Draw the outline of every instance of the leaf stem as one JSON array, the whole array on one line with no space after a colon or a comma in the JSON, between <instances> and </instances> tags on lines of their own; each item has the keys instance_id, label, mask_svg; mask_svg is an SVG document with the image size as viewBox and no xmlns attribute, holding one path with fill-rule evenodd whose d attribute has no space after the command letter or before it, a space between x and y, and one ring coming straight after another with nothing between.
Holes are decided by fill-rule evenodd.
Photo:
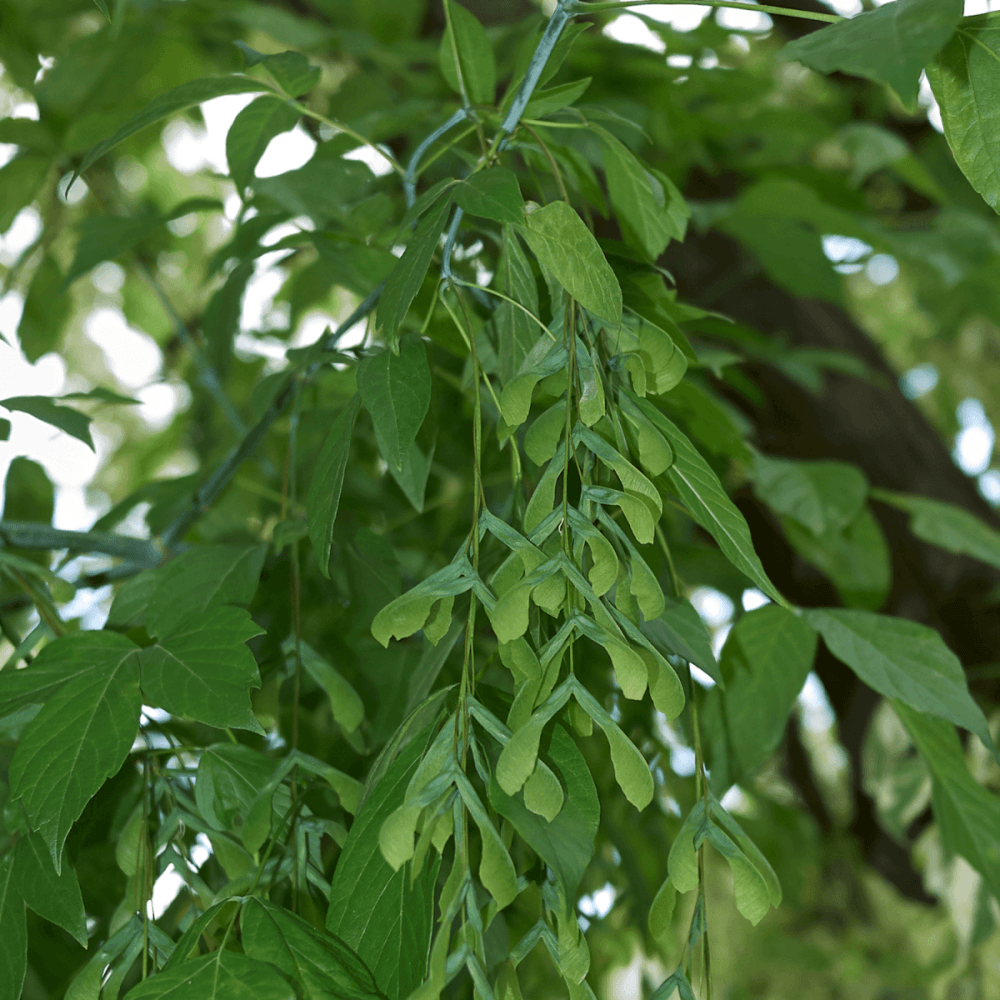
<instances>
[{"instance_id":1,"label":"leaf stem","mask_svg":"<svg viewBox=\"0 0 1000 1000\"><path fill-rule=\"evenodd\" d=\"M354 130L341 122L329 118L301 103L301 101L289 101L290 105L301 113L318 121L338 131L343 132L363 145L373 150L388 161L394 171L402 177L406 174L401 165L397 162L388 147L380 147Z\"/></svg>"},{"instance_id":2,"label":"leaf stem","mask_svg":"<svg viewBox=\"0 0 1000 1000\"><path fill-rule=\"evenodd\" d=\"M705 6L715 8L740 9L830 23L836 23L845 19L839 15L797 10L776 6L738 2L734 0L626 0L626 2L585 2L585 0L576 0L573 6L575 14L587 14L607 11L626 10L633 7L649 5L676 4Z\"/></svg>"}]
</instances>

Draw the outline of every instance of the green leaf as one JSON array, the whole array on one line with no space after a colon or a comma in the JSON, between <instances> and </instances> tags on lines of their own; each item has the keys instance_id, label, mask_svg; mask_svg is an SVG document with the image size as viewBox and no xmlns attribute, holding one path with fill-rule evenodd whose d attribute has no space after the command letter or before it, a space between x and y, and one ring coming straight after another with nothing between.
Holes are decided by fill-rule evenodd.
<instances>
[{"instance_id":1,"label":"green leaf","mask_svg":"<svg viewBox=\"0 0 1000 1000\"><path fill-rule=\"evenodd\" d=\"M94 451L94 446L90 431L90 418L70 407L61 406L49 397L39 396L21 396L0 400L0 405L11 411L24 412L65 432L84 443Z\"/></svg>"},{"instance_id":2,"label":"green leaf","mask_svg":"<svg viewBox=\"0 0 1000 1000\"><path fill-rule=\"evenodd\" d=\"M669 851L668 860L669 877L678 892L685 893L697 887L698 883L697 857L693 839L705 817L704 800L699 800L691 809L676 835Z\"/></svg>"},{"instance_id":3,"label":"green leaf","mask_svg":"<svg viewBox=\"0 0 1000 1000\"><path fill-rule=\"evenodd\" d=\"M677 891L669 877L664 880L657 892L650 907L648 918L648 927L651 935L661 948L667 948L671 943L670 931L671 927L671 920L676 903Z\"/></svg>"},{"instance_id":4,"label":"green leaf","mask_svg":"<svg viewBox=\"0 0 1000 1000\"><path fill-rule=\"evenodd\" d=\"M4 418L0 418L0 441L8 441L10 436L11 426L10 421Z\"/></svg>"},{"instance_id":5,"label":"green leaf","mask_svg":"<svg viewBox=\"0 0 1000 1000\"><path fill-rule=\"evenodd\" d=\"M864 505L868 485L864 474L855 466L840 462L803 462L757 455L754 464L754 490L758 497L774 511L792 518L816 535L842 530L856 517Z\"/></svg>"},{"instance_id":6,"label":"green leaf","mask_svg":"<svg viewBox=\"0 0 1000 1000\"><path fill-rule=\"evenodd\" d=\"M500 398L500 410L506 424L510 427L517 427L527 419L534 390L540 380L563 369L568 361L568 353L562 345L547 335L539 338L530 352L526 354L517 372L503 388Z\"/></svg>"},{"instance_id":7,"label":"green leaf","mask_svg":"<svg viewBox=\"0 0 1000 1000\"><path fill-rule=\"evenodd\" d=\"M59 398L63 400L85 400L114 405L142 405L141 401L132 397L126 396L103 387L99 386L85 392L73 392L65 394Z\"/></svg>"},{"instance_id":8,"label":"green leaf","mask_svg":"<svg viewBox=\"0 0 1000 1000\"><path fill-rule=\"evenodd\" d=\"M819 632L830 651L853 670L864 683L887 698L897 699L917 710L950 721L976 734L987 748L997 757L985 717L968 692L965 676L960 662L933 629L907 620L859 610L835 609L809 609L804 612L804 620Z\"/></svg>"},{"instance_id":9,"label":"green leaf","mask_svg":"<svg viewBox=\"0 0 1000 1000\"><path fill-rule=\"evenodd\" d=\"M258 733L263 732L251 708L250 691L261 686L256 660L244 642L264 632L243 608L214 605L203 611L194 611L173 624L169 633L156 645L144 649L141 654L143 695L148 701L170 712L221 728L234 726Z\"/></svg>"},{"instance_id":10,"label":"green leaf","mask_svg":"<svg viewBox=\"0 0 1000 1000\"><path fill-rule=\"evenodd\" d=\"M0 671L0 716L10 714L30 704L42 704L70 682L104 669L104 665L138 651L138 647L123 636L102 630L79 632L58 638L44 646L34 659L29 669Z\"/></svg>"},{"instance_id":11,"label":"green leaf","mask_svg":"<svg viewBox=\"0 0 1000 1000\"><path fill-rule=\"evenodd\" d=\"M426 351L422 340L417 335L410 335L400 340L398 355L389 347L378 354L364 358L358 366L357 381L361 399L370 414L386 447L385 459L401 469L403 463L429 408L431 394L431 380Z\"/></svg>"},{"instance_id":12,"label":"green leaf","mask_svg":"<svg viewBox=\"0 0 1000 1000\"><path fill-rule=\"evenodd\" d=\"M16 157L0 169L0 189L4 194L3 201L0 205L0 232L7 232L19 212L33 201L46 179L52 162L50 157L33 153L26 153Z\"/></svg>"},{"instance_id":13,"label":"green leaf","mask_svg":"<svg viewBox=\"0 0 1000 1000\"><path fill-rule=\"evenodd\" d=\"M460 208L469 214L504 223L523 224L524 203L516 175L505 167L495 166L488 169L474 173L467 179L459 183L455 189L455 199Z\"/></svg>"},{"instance_id":14,"label":"green leaf","mask_svg":"<svg viewBox=\"0 0 1000 1000\"><path fill-rule=\"evenodd\" d=\"M248 746L231 743L219 743L205 747L200 755L195 786L195 797L200 813L213 829L221 831L233 830L240 818L245 822L262 789L266 787L274 775L277 767L276 762Z\"/></svg>"},{"instance_id":15,"label":"green leaf","mask_svg":"<svg viewBox=\"0 0 1000 1000\"><path fill-rule=\"evenodd\" d=\"M782 890L778 877L762 852L739 825L733 816L724 809L719 801L710 792L709 799L709 812L711 820L731 838L748 861L755 869L764 882L770 904L777 908L782 900Z\"/></svg>"},{"instance_id":16,"label":"green leaf","mask_svg":"<svg viewBox=\"0 0 1000 1000\"><path fill-rule=\"evenodd\" d=\"M63 292L63 275L59 265L50 253L46 253L41 259L29 285L17 331L18 341L27 360L33 364L43 355L56 349L60 341L64 325L71 312L71 302Z\"/></svg>"},{"instance_id":17,"label":"green leaf","mask_svg":"<svg viewBox=\"0 0 1000 1000\"><path fill-rule=\"evenodd\" d=\"M890 85L909 108L915 106L921 70L931 61L954 31L963 13L962 0L898 0L892 3L810 33L785 46L778 58L798 61L822 73L843 72Z\"/></svg>"},{"instance_id":18,"label":"green leaf","mask_svg":"<svg viewBox=\"0 0 1000 1000\"><path fill-rule=\"evenodd\" d=\"M891 582L891 554L878 522L866 507L842 530L816 536L799 526L798 522L785 518L781 519L782 527L788 540L797 553L805 560L820 569L835 585L844 605L875 611L883 605L888 594Z\"/></svg>"},{"instance_id":19,"label":"green leaf","mask_svg":"<svg viewBox=\"0 0 1000 1000\"><path fill-rule=\"evenodd\" d=\"M354 425L360 405L360 396L356 394L348 405L333 422L317 461L311 480L306 503L309 532L321 573L328 578L334 526L336 520L350 448Z\"/></svg>"},{"instance_id":20,"label":"green leaf","mask_svg":"<svg viewBox=\"0 0 1000 1000\"><path fill-rule=\"evenodd\" d=\"M525 217L522 233L537 259L578 302L596 316L614 325L622 320L622 295L618 281L593 235L575 210L565 202L558 201L537 209Z\"/></svg>"},{"instance_id":21,"label":"green leaf","mask_svg":"<svg viewBox=\"0 0 1000 1000\"><path fill-rule=\"evenodd\" d=\"M228 605L247 607L254 596L267 550L265 546L206 545L193 548L177 556L158 571L158 583L147 608L147 629L151 635L162 639L176 632L181 622L200 612Z\"/></svg>"},{"instance_id":22,"label":"green leaf","mask_svg":"<svg viewBox=\"0 0 1000 1000\"><path fill-rule=\"evenodd\" d=\"M424 978L431 934L434 887L432 871L426 867L412 883L406 866L395 872L381 854L378 835L385 818L404 802L406 789L426 744L425 738L417 737L404 747L367 798L353 824L333 875L326 929L344 941L370 968L380 988L392 1000L405 1000Z\"/></svg>"},{"instance_id":23,"label":"green leaf","mask_svg":"<svg viewBox=\"0 0 1000 1000\"><path fill-rule=\"evenodd\" d=\"M298 916L255 896L245 903L240 919L244 949L259 960L268 962L294 981L302 985L307 1000L324 1000L331 995L346 1000L361 1000L365 998L384 998L367 966L345 943L335 936L318 930Z\"/></svg>"},{"instance_id":24,"label":"green leaf","mask_svg":"<svg viewBox=\"0 0 1000 1000\"><path fill-rule=\"evenodd\" d=\"M519 369L526 356L536 344L540 327L525 311L535 316L539 314L538 288L529 260L512 225L503 225L503 246L495 280L499 291L524 308L519 308L511 302L500 300L494 315L497 338L500 381L505 385Z\"/></svg>"},{"instance_id":25,"label":"green leaf","mask_svg":"<svg viewBox=\"0 0 1000 1000\"><path fill-rule=\"evenodd\" d=\"M214 292L202 313L201 326L206 342L208 360L224 373L229 366L235 337L239 330L243 301L247 287L256 270L253 260L245 260L237 265L228 275L223 285Z\"/></svg>"},{"instance_id":26,"label":"green leaf","mask_svg":"<svg viewBox=\"0 0 1000 1000\"><path fill-rule=\"evenodd\" d=\"M549 696L544 703L537 708L527 721L516 730L502 750L495 769L496 780L507 795L517 795L536 767L542 733L545 727L555 714L564 706L570 695L570 689L564 684Z\"/></svg>"},{"instance_id":27,"label":"green leaf","mask_svg":"<svg viewBox=\"0 0 1000 1000\"><path fill-rule=\"evenodd\" d=\"M421 219L401 258L397 262L388 277L378 305L377 318L386 342L393 348L397 344L401 327L409 309L422 284L447 221L453 198L449 195L428 210Z\"/></svg>"},{"instance_id":28,"label":"green leaf","mask_svg":"<svg viewBox=\"0 0 1000 1000\"><path fill-rule=\"evenodd\" d=\"M708 840L717 851L725 858L731 869L734 880L734 893L738 911L754 926L766 915L771 905L767 884L763 876L727 834L713 823L708 828Z\"/></svg>"},{"instance_id":29,"label":"green leaf","mask_svg":"<svg viewBox=\"0 0 1000 1000\"><path fill-rule=\"evenodd\" d=\"M513 862L490 817L471 784L463 774L456 776L456 783L466 810L480 831L481 852L479 872L480 883L493 898L498 910L506 908L516 897L518 892L517 877Z\"/></svg>"},{"instance_id":30,"label":"green leaf","mask_svg":"<svg viewBox=\"0 0 1000 1000\"><path fill-rule=\"evenodd\" d=\"M993 126L994 110L1000 97L1000 15L994 13L965 20L934 62L927 65L927 75L940 108L945 135L957 163L973 187L996 212L1000 212L1000 175L996 169L1000 156L1000 135Z\"/></svg>"},{"instance_id":31,"label":"green leaf","mask_svg":"<svg viewBox=\"0 0 1000 1000\"><path fill-rule=\"evenodd\" d=\"M36 833L20 835L15 852L14 877L19 892L27 905L43 918L64 928L86 949L88 940L86 918L77 875L63 854L60 873L56 871L46 845Z\"/></svg>"},{"instance_id":32,"label":"green leaf","mask_svg":"<svg viewBox=\"0 0 1000 1000\"><path fill-rule=\"evenodd\" d=\"M973 557L1000 569L1000 532L990 527L969 512L952 504L909 494L874 489L872 497L910 513L909 528L918 538L954 553Z\"/></svg>"},{"instance_id":33,"label":"green leaf","mask_svg":"<svg viewBox=\"0 0 1000 1000\"><path fill-rule=\"evenodd\" d=\"M118 636L106 655L60 687L26 729L10 765L12 799L21 798L30 823L48 847L58 871L61 867L62 848L71 826L107 778L116 773L127 756L137 732L141 704L137 655L133 644Z\"/></svg>"},{"instance_id":34,"label":"green leaf","mask_svg":"<svg viewBox=\"0 0 1000 1000\"><path fill-rule=\"evenodd\" d=\"M427 484L434 455L434 445L426 457L414 441L405 453L401 467L397 469L392 463L387 463L390 474L415 510L419 513L423 512ZM379 441L379 450L383 451L383 443ZM375 436L380 437L379 431Z\"/></svg>"},{"instance_id":35,"label":"green leaf","mask_svg":"<svg viewBox=\"0 0 1000 1000\"><path fill-rule=\"evenodd\" d=\"M126 994L125 1000L188 1000L196 997L201 1000L298 1000L296 991L290 982L271 965L226 949L220 949L206 956L183 962L144 980Z\"/></svg>"},{"instance_id":36,"label":"green leaf","mask_svg":"<svg viewBox=\"0 0 1000 1000\"><path fill-rule=\"evenodd\" d=\"M156 98L119 128L113 135L97 144L87 152L73 176L79 176L94 163L122 141L160 120L176 113L217 97L241 93L258 93L272 90L269 86L259 81L237 75L225 77L200 79L187 82Z\"/></svg>"},{"instance_id":37,"label":"green leaf","mask_svg":"<svg viewBox=\"0 0 1000 1000\"><path fill-rule=\"evenodd\" d=\"M469 10L452 0L445 0L448 24L441 43L439 56L442 74L450 87L458 93L464 93L472 104L494 104L496 88L496 69L494 56L486 31L478 20Z\"/></svg>"},{"instance_id":38,"label":"green leaf","mask_svg":"<svg viewBox=\"0 0 1000 1000\"><path fill-rule=\"evenodd\" d=\"M522 119L533 119L542 118L574 104L588 88L592 80L591 76L583 79L541 90L536 89L522 114Z\"/></svg>"},{"instance_id":39,"label":"green leaf","mask_svg":"<svg viewBox=\"0 0 1000 1000\"><path fill-rule=\"evenodd\" d=\"M124 630L145 623L146 608L159 582L159 570L146 570L125 582L117 590L104 628ZM104 636L107 632L84 632L83 636Z\"/></svg>"},{"instance_id":40,"label":"green leaf","mask_svg":"<svg viewBox=\"0 0 1000 1000\"><path fill-rule=\"evenodd\" d=\"M600 820L600 805L595 786L586 762L573 740L561 725L556 724L552 730L551 738L544 760L556 773L565 787L565 803L553 820L547 820L527 808L521 795L509 796L493 777L489 791L490 803L496 811L510 822L518 833L555 874L568 898L574 897L594 853L594 841Z\"/></svg>"},{"instance_id":41,"label":"green leaf","mask_svg":"<svg viewBox=\"0 0 1000 1000\"><path fill-rule=\"evenodd\" d=\"M947 851L961 854L980 874L989 890L996 898L1000 898L1000 799L978 783L970 773L958 735L948 723L927 716L895 700L893 706L929 766L932 777L932 805L942 840Z\"/></svg>"},{"instance_id":42,"label":"green leaf","mask_svg":"<svg viewBox=\"0 0 1000 1000\"><path fill-rule=\"evenodd\" d=\"M111 260L126 252L142 240L161 229L167 222L193 212L221 210L222 204L217 199L193 198L182 202L165 214L150 212L134 216L120 216L104 215L87 217L79 226L80 237L61 291L103 261Z\"/></svg>"},{"instance_id":43,"label":"green leaf","mask_svg":"<svg viewBox=\"0 0 1000 1000\"><path fill-rule=\"evenodd\" d=\"M349 733L357 729L364 717L364 705L356 690L332 665L305 642L301 640L300 645L302 665L306 672L326 693L329 699L334 720ZM293 636L281 644L285 654L294 665L296 644Z\"/></svg>"},{"instance_id":44,"label":"green leaf","mask_svg":"<svg viewBox=\"0 0 1000 1000\"><path fill-rule=\"evenodd\" d=\"M661 652L677 655L698 667L715 680L717 684L724 686L723 678L711 647L711 637L703 621L689 601L665 597L665 607L661 616L654 620L645 622L641 630Z\"/></svg>"},{"instance_id":45,"label":"green leaf","mask_svg":"<svg viewBox=\"0 0 1000 1000\"><path fill-rule=\"evenodd\" d=\"M651 803L654 793L654 782L647 763L641 753L617 725L612 718L584 687L576 681L573 687L573 695L583 709L603 731L608 742L616 779L627 799L640 811Z\"/></svg>"},{"instance_id":46,"label":"green leaf","mask_svg":"<svg viewBox=\"0 0 1000 1000\"><path fill-rule=\"evenodd\" d=\"M17 889L13 865L15 859L13 851L9 851L0 858L0 1000L20 1000L27 966L27 935L25 905Z\"/></svg>"},{"instance_id":47,"label":"green leaf","mask_svg":"<svg viewBox=\"0 0 1000 1000\"><path fill-rule=\"evenodd\" d=\"M801 619L778 605L769 604L741 616L728 635L721 658L727 685L723 700L733 768L730 778L735 782L752 773L769 758L782 740L790 713L812 667L816 648L816 634Z\"/></svg>"},{"instance_id":48,"label":"green leaf","mask_svg":"<svg viewBox=\"0 0 1000 1000\"><path fill-rule=\"evenodd\" d=\"M270 142L275 136L293 129L299 118L299 111L286 101L272 96L258 97L238 113L226 135L226 156L231 176L240 192L253 183L255 168Z\"/></svg>"},{"instance_id":49,"label":"green leaf","mask_svg":"<svg viewBox=\"0 0 1000 1000\"><path fill-rule=\"evenodd\" d=\"M319 145L312 158L301 168L266 178L254 178L253 189L258 198L269 200L291 214L309 216L320 229L333 220L342 220L347 214L351 205L364 195L371 185L372 175L368 167L361 163L343 158L344 146L335 140ZM297 247L311 241L327 259L337 260L336 244L315 234L300 233L290 238ZM351 272L364 280L364 295L382 276L380 272L377 276L366 267L362 273ZM382 257L368 252L361 259L377 260L377 267L382 268Z\"/></svg>"},{"instance_id":50,"label":"green leaf","mask_svg":"<svg viewBox=\"0 0 1000 1000\"><path fill-rule=\"evenodd\" d=\"M743 516L729 498L711 467L682 432L650 403L632 396L632 400L664 435L674 450L675 461L666 474L694 520L712 535L729 561L765 593L783 606L788 604L768 578L754 549L748 526Z\"/></svg>"},{"instance_id":51,"label":"green leaf","mask_svg":"<svg viewBox=\"0 0 1000 1000\"><path fill-rule=\"evenodd\" d=\"M311 66L305 56L299 52L289 51L267 55L258 52L242 41L233 43L244 53L247 69L260 64L284 92L292 97L297 97L311 90L318 84L321 74L320 68Z\"/></svg>"},{"instance_id":52,"label":"green leaf","mask_svg":"<svg viewBox=\"0 0 1000 1000\"><path fill-rule=\"evenodd\" d=\"M93 0L95 5L109 23L110 24L112 20L110 14L107 4L104 0Z\"/></svg>"},{"instance_id":53,"label":"green leaf","mask_svg":"<svg viewBox=\"0 0 1000 1000\"><path fill-rule=\"evenodd\" d=\"M662 254L671 239L683 239L686 227L687 210L681 215L682 223L678 226L676 209L672 211L672 203L684 204L680 193L671 185L671 189L665 189L663 184L626 146L605 130L600 129L599 133L603 141L603 161L611 199L626 241L642 250L648 257L655 260Z\"/></svg>"}]
</instances>

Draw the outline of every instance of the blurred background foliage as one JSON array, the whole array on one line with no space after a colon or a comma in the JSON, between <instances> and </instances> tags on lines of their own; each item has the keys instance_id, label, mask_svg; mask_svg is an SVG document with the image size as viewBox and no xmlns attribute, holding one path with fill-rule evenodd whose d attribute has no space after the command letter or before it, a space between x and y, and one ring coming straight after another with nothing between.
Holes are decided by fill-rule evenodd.
<instances>
[{"instance_id":1,"label":"blurred background foliage","mask_svg":"<svg viewBox=\"0 0 1000 1000\"><path fill-rule=\"evenodd\" d=\"M237 39L264 53L298 49L323 71L307 105L404 158L456 105L436 62L442 19L437 6L413 0L294 0L273 4L227 0L115 0L110 25L88 0L0 0L0 334L2 395L56 395L102 387L140 399L134 408L88 401L96 452L17 413L0 452L7 520L50 521L60 527L158 534L270 401L289 349L306 346L347 314L387 270L403 207L398 180L385 158L307 117L271 142L244 207L226 167L225 131L248 97L219 98L135 135L69 185L82 153L158 95L188 80L243 70ZM839 76L824 78L776 57L792 28L763 14L668 6L591 17L552 83L592 78L578 107L668 175L692 204L692 240L728 240L739 266L706 276L683 266L697 257L688 243L670 249L682 297L710 309L749 276L785 293L834 305L878 346L889 374L954 456L953 475L1000 505L1000 468L991 457L1000 408L1000 227L950 159L928 87L912 112L888 89ZM755 930L735 914L726 870L713 864L709 908L717 996L740 1000L1000 998L1000 912L967 862L946 854L928 810L929 779L892 710L882 705L862 735L814 673L796 702L793 739L732 789L727 802L780 874L786 901ZM367 629L381 604L438 566L465 534L471 498L470 443L449 433L454 412L467 413L465 351L440 309L429 316L435 395L418 443L431 458L427 483L414 504L381 462L370 423L359 421L335 541L332 588L309 556L302 571L302 632L362 694L367 720L356 733L338 726L317 682L302 690L300 747L360 776L402 718L408 693L397 683L420 663L420 645L378 648ZM622 725L661 768L660 806L638 817L618 793L602 746L584 746L603 804L597 855L581 889L595 988L602 1000L646 997L679 955L690 913L676 913L674 952L659 954L644 931L648 903L665 875L667 849L692 797L693 743L681 724L649 723L649 708L621 703ZM265 680L254 708L287 732L293 694L280 638L289 632L289 525L302 518L301 503L282 489L283 472L304 489L331 415L354 392L350 380L333 370L303 393L298 414L286 415L195 530L198 541L261 539L272 545L253 611L269 631L254 647ZM708 404L690 403L686 424L735 489L749 477L741 436L754 438L759 366L768 366L823 405L846 379L873 378L870 359L808 346L786 316L775 316L776 331L689 322ZM126 880L113 855L135 800L134 775L122 774L101 792L70 841L97 933L113 928ZM679 571L720 652L732 624L763 600L687 523L666 516ZM180 838L187 852L204 852L196 875L160 879L152 901L168 933L233 876L190 830ZM32 915L28 1000L60 997L85 956L68 936ZM544 16L530 5L467 3L486 22L503 82L532 50ZM602 156L592 135L548 128L563 173L601 227L608 210L594 171ZM93 582L59 607L65 621L99 628L111 602L107 559L72 559L65 571ZM271 180L308 162L314 155L349 156L328 205ZM914 877L900 876L858 833L858 802L872 804L879 835L911 852ZM46 631L7 579L0 586L0 613L11 630L0 657L12 654L10 637ZM998 733L996 664L985 657L970 675ZM473 280L493 270L498 250L479 241L455 256ZM975 741L966 748L976 778L1000 791L1000 771ZM427 159L421 188L451 175L463 146ZM525 996L555 995L543 962L521 973ZM217 369L235 411L229 418L204 385L207 364ZM556 193L540 151L533 198L544 203ZM890 584L878 561L857 588L886 596ZM126 245L100 228L106 215L133 219ZM169 718L162 725L185 743L205 735ZM13 718L0 736L3 765L23 719ZM485 477L504 480L507 458L494 454ZM766 565L797 560L788 548L762 553ZM285 468L289 435L298 434L295 466ZM414 309L423 317L432 303L425 288ZM338 846L326 839L323 860L330 868ZM341 348L362 344L363 328ZM866 411L860 425L886 418Z\"/></svg>"}]
</instances>

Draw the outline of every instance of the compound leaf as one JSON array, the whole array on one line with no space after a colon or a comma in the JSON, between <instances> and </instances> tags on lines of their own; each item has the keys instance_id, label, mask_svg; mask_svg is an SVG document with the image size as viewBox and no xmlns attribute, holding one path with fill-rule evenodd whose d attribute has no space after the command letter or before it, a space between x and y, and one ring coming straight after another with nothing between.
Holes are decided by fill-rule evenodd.
<instances>
[{"instance_id":1,"label":"compound leaf","mask_svg":"<svg viewBox=\"0 0 1000 1000\"><path fill-rule=\"evenodd\" d=\"M548 269L563 288L590 312L616 326L622 319L622 293L617 279L594 236L574 209L564 201L558 201L537 209L526 216L521 230L529 246L541 264Z\"/></svg>"},{"instance_id":2,"label":"compound leaf","mask_svg":"<svg viewBox=\"0 0 1000 1000\"><path fill-rule=\"evenodd\" d=\"M364 359L358 366L357 380L361 398L378 430L380 438L386 449L385 459L400 470L429 408L431 393L431 377L423 341L415 335L405 337L400 341L398 355L389 349Z\"/></svg>"},{"instance_id":3,"label":"compound leaf","mask_svg":"<svg viewBox=\"0 0 1000 1000\"><path fill-rule=\"evenodd\" d=\"M131 642L114 643L109 654L86 672L81 672L52 695L26 729L10 767L12 800L21 798L30 823L49 848L57 871L61 870L62 848L69 830L89 800L125 760L137 732L141 704L137 653Z\"/></svg>"},{"instance_id":4,"label":"compound leaf","mask_svg":"<svg viewBox=\"0 0 1000 1000\"><path fill-rule=\"evenodd\" d=\"M885 697L897 699L914 709L950 721L976 734L993 754L997 755L985 716L969 694L962 665L935 630L911 621L856 609L809 609L802 614L806 622L820 633L831 652L852 669L862 681Z\"/></svg>"},{"instance_id":5,"label":"compound leaf","mask_svg":"<svg viewBox=\"0 0 1000 1000\"><path fill-rule=\"evenodd\" d=\"M908 106L912 107L916 101L921 70L931 61L954 31L963 13L962 0L899 0L810 33L792 42L781 51L779 58L798 61L822 73L840 71L890 85Z\"/></svg>"},{"instance_id":6,"label":"compound leaf","mask_svg":"<svg viewBox=\"0 0 1000 1000\"><path fill-rule=\"evenodd\" d=\"M247 611L237 607L217 606L204 611L195 611L174 624L169 634L156 645L142 650L142 691L147 700L173 713L221 728L235 726L259 733L263 732L253 713L250 702L250 691L261 685L256 661L244 642L265 631L254 623Z\"/></svg>"}]
</instances>

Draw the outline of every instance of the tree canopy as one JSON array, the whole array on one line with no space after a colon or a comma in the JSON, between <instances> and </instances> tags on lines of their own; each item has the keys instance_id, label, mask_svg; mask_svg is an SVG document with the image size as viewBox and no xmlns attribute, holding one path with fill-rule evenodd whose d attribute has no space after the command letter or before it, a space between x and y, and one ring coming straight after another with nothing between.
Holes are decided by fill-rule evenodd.
<instances>
[{"instance_id":1,"label":"tree canopy","mask_svg":"<svg viewBox=\"0 0 1000 1000\"><path fill-rule=\"evenodd\" d=\"M784 998L1000 997L1000 470L989 467L1000 391L1000 13L965 11L960 0L765 4L466 0L0 0L0 455L5 471L0 556L0 1000L322 1000Z\"/></svg>"}]
</instances>

